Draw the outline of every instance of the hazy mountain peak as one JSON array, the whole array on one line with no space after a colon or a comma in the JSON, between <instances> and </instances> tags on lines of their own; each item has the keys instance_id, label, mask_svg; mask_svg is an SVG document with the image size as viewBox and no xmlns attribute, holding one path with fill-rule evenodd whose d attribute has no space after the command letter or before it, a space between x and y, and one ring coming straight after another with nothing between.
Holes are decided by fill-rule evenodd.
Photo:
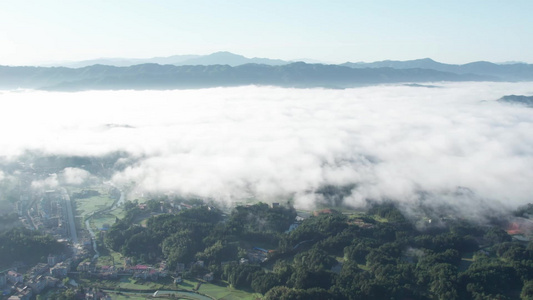
<instances>
[{"instance_id":1,"label":"hazy mountain peak","mask_svg":"<svg viewBox=\"0 0 533 300\"><path fill-rule=\"evenodd\" d=\"M436 62L436 61L430 58L424 58L415 60L416 61L431 62Z\"/></svg>"},{"instance_id":2,"label":"hazy mountain peak","mask_svg":"<svg viewBox=\"0 0 533 300\"><path fill-rule=\"evenodd\" d=\"M248 58L244 56L226 51L220 51L208 55L202 56L188 60L184 61L176 65L226 65L235 66L252 63L253 64L280 65L287 64L291 62L281 60L265 58L260 58L256 57L252 58Z\"/></svg>"},{"instance_id":3,"label":"hazy mountain peak","mask_svg":"<svg viewBox=\"0 0 533 300\"><path fill-rule=\"evenodd\" d=\"M217 51L219 52L215 52L208 55L206 56L226 56L241 57L245 58L244 57L243 55L235 54L231 52L227 51Z\"/></svg>"},{"instance_id":4,"label":"hazy mountain peak","mask_svg":"<svg viewBox=\"0 0 533 300\"><path fill-rule=\"evenodd\" d=\"M244 56L226 51L220 51L205 55L174 55L166 57L138 58L102 58L73 62L60 62L47 64L42 66L59 66L76 68L85 67L93 65L104 65L120 67L127 67L135 65L150 63L165 65L174 65L178 66L187 65L225 65L236 66L250 63L272 65L282 65L290 63L289 61L274 59L254 57L255 58L248 58Z\"/></svg>"}]
</instances>

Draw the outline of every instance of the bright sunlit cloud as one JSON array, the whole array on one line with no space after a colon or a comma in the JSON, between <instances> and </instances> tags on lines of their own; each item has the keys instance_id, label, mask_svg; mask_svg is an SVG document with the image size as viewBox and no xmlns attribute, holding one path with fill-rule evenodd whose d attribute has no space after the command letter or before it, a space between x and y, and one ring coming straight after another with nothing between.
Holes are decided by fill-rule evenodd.
<instances>
[{"instance_id":1,"label":"bright sunlit cloud","mask_svg":"<svg viewBox=\"0 0 533 300\"><path fill-rule=\"evenodd\" d=\"M422 194L436 201L440 199L462 207L479 206L479 201L495 208L510 208L529 202L533 193L533 108L502 104L494 101L506 94L533 94L531 83L454 83L438 84L440 88L397 86L378 86L343 90L248 87L174 91L98 91L71 93L16 91L0 93L3 114L0 122L3 132L0 144L0 155L14 159L25 150L38 150L48 154L102 155L115 151L126 151L139 159L114 175L112 180L119 185L135 183L137 191L166 192L204 197L226 202L253 198L264 201L294 200L297 206L310 206L325 199L318 191L325 186L349 186L350 192L343 202L353 206L362 205L366 199L390 199L408 203L420 201ZM90 175L79 169L67 169L61 175L64 181L83 182ZM459 190L467 189L479 199L468 203L472 197L452 197Z\"/></svg>"}]
</instances>

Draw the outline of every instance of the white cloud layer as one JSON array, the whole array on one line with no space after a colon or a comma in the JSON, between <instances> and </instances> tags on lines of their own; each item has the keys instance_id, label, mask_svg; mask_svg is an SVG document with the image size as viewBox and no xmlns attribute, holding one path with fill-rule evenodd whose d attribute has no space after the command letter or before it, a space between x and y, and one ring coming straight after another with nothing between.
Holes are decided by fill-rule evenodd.
<instances>
[{"instance_id":1,"label":"white cloud layer","mask_svg":"<svg viewBox=\"0 0 533 300\"><path fill-rule=\"evenodd\" d=\"M36 180L32 181L31 186L33 189L40 190L52 189L56 188L59 184L58 177L57 179L57 174L50 174L47 178L39 180Z\"/></svg>"},{"instance_id":2,"label":"white cloud layer","mask_svg":"<svg viewBox=\"0 0 533 300\"><path fill-rule=\"evenodd\" d=\"M0 122L3 132L0 144L0 156L15 157L26 149L36 149L53 154L100 155L118 150L127 151L143 159L114 175L116 184L136 183L139 190L169 192L209 197L223 201L241 200L248 198L270 201L285 197L293 197L299 206L310 205L319 198L314 192L324 185L355 185L345 203L358 206L366 199L391 199L408 203L418 202L422 191L432 199L441 199L467 208L470 197L453 197L458 187L468 188L486 205L505 208L531 202L533 193L533 109L499 103L494 100L508 94L533 95L532 83L447 83L438 88L428 88L401 86L379 86L340 90L248 87L174 91L100 91L65 93L29 91L1 92L0 97L4 112ZM88 174L70 174L79 179ZM478 207L480 202L472 200L472 206Z\"/></svg>"},{"instance_id":3,"label":"white cloud layer","mask_svg":"<svg viewBox=\"0 0 533 300\"><path fill-rule=\"evenodd\" d=\"M79 168L67 167L69 168L65 168L61 174L61 181L69 185L81 185L85 183L91 176L90 172L87 171Z\"/></svg>"}]
</instances>

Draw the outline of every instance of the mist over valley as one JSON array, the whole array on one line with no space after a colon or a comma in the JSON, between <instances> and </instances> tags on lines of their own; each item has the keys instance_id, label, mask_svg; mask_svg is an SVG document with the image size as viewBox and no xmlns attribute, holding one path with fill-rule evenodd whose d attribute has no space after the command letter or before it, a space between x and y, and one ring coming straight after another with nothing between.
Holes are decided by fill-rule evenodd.
<instances>
[{"instance_id":1,"label":"mist over valley","mask_svg":"<svg viewBox=\"0 0 533 300\"><path fill-rule=\"evenodd\" d=\"M142 300L146 299L253 300L533 300L533 24L531 0L505 1L245 1L116 0L38 1L1 0L0 23L0 300Z\"/></svg>"},{"instance_id":2,"label":"mist over valley","mask_svg":"<svg viewBox=\"0 0 533 300\"><path fill-rule=\"evenodd\" d=\"M78 175L80 182L92 176L101 176L132 193L167 193L228 204L250 200L270 203L291 201L296 207L311 208L323 205L363 207L367 201L396 201L408 209L422 204L436 207L444 203L457 209L457 214L480 215L486 210L508 211L529 203L533 190L529 182L533 175L532 129L533 111L526 106L509 105L496 100L511 94L533 95L530 83L436 83L430 88L423 85L383 85L342 90L265 87L248 87L163 91L96 91L65 93L26 90L3 91L1 95L6 115L0 120L2 128L11 128L2 137L0 154L4 163L23 161L24 155L70 157L74 156L98 158L120 153L123 157L97 169L82 170ZM340 196L321 192L334 186L344 191ZM17 175L3 169L2 178ZM36 186L54 187L45 180ZM80 163L64 167L84 168ZM460 189L469 191L458 196Z\"/></svg>"}]
</instances>

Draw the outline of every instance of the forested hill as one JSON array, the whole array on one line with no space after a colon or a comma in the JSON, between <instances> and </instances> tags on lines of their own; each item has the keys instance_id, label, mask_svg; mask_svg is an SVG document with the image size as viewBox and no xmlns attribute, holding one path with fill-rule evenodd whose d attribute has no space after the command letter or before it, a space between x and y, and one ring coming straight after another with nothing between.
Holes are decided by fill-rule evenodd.
<instances>
[{"instance_id":1,"label":"forested hill","mask_svg":"<svg viewBox=\"0 0 533 300\"><path fill-rule=\"evenodd\" d=\"M505 103L522 105L530 107L533 107L533 96L513 95L507 95L497 100L500 102Z\"/></svg>"},{"instance_id":2,"label":"forested hill","mask_svg":"<svg viewBox=\"0 0 533 300\"><path fill-rule=\"evenodd\" d=\"M472 74L460 74L424 69L408 69L374 68L359 69L336 65L310 64L300 62L285 65L275 66L256 64L247 64L233 67L228 65L210 65L182 66L151 64L145 64L123 67L96 65L80 68L50 67L16 67L0 66L0 88L9 89L24 88L68 91L91 90L137 89L179 89L255 85L266 85L303 88L312 87L342 88L373 84L406 82L473 81L500 80L496 77L484 76Z\"/></svg>"},{"instance_id":3,"label":"forested hill","mask_svg":"<svg viewBox=\"0 0 533 300\"><path fill-rule=\"evenodd\" d=\"M66 245L58 242L51 236L43 234L37 231L32 231L28 229L19 227L0 232L0 271L15 261L21 261L30 264L46 261L46 257L50 254L57 254L66 252L67 248Z\"/></svg>"},{"instance_id":4,"label":"forested hill","mask_svg":"<svg viewBox=\"0 0 533 300\"><path fill-rule=\"evenodd\" d=\"M489 224L480 224L475 220L456 219L428 211L428 215L415 220L407 219L393 203L373 204L366 213L351 211L342 212L326 208L296 222L297 211L289 206L270 206L263 203L237 207L226 215L214 207L198 206L172 214L161 214L149 217L143 227L134 222L143 214L160 210L160 201L148 200L144 211L140 209L137 202L125 203L126 216L111 226L105 238L105 245L131 259L133 263L155 263L165 260L170 271L175 270L181 276L195 278L211 272L216 283L229 283L232 288L262 293L264 300L284 299L365 300L399 299L403 300L464 299L533 299L533 242L516 241L503 229L510 225L519 225L498 219ZM524 218L531 214L531 204L515 212L514 222L530 222Z\"/></svg>"},{"instance_id":5,"label":"forested hill","mask_svg":"<svg viewBox=\"0 0 533 300\"><path fill-rule=\"evenodd\" d=\"M488 76L494 76L504 80L516 81L533 80L533 65L524 63L498 64L485 61L478 61L460 65L454 64L447 64L438 62L428 58L420 59L404 61L396 61L388 60L369 63L354 63L348 62L341 65L353 68L383 68L385 67L397 69L410 69L414 68L429 69L437 71L448 72L459 74L474 74Z\"/></svg>"}]
</instances>

